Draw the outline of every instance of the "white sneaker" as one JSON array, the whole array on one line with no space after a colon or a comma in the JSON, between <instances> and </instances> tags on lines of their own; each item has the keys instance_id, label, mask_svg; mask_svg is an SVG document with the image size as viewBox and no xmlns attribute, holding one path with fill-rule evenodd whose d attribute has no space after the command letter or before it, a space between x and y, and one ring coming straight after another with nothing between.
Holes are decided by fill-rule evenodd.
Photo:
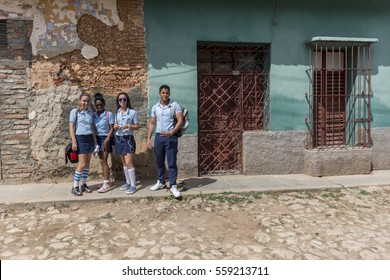
<instances>
[{"instance_id":1,"label":"white sneaker","mask_svg":"<svg viewBox=\"0 0 390 280\"><path fill-rule=\"evenodd\" d=\"M178 190L176 185L171 185L173 186L169 188L171 189L169 189L171 193L172 193L175 198L177 198L181 197L181 195L179 191Z\"/></svg>"},{"instance_id":2,"label":"white sneaker","mask_svg":"<svg viewBox=\"0 0 390 280\"><path fill-rule=\"evenodd\" d=\"M150 188L151 191L154 191L159 190L165 188L166 185L159 182L161 181L157 180L157 183L151 187Z\"/></svg>"}]
</instances>

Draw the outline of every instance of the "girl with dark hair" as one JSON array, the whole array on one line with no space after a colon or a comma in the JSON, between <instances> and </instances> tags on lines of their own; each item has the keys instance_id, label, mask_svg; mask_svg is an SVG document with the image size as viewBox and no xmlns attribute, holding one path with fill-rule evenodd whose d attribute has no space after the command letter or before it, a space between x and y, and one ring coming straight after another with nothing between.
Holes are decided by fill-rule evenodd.
<instances>
[{"instance_id":1,"label":"girl with dark hair","mask_svg":"<svg viewBox=\"0 0 390 280\"><path fill-rule=\"evenodd\" d=\"M74 176L74 184L71 193L77 196L81 196L83 191L89 193L93 191L86 184L89 173L90 160L93 152L96 145L95 128L93 124L93 112L89 109L90 97L88 93L82 93L79 98L79 103L78 108L73 109L70 113L69 122L69 128L72 141L72 150L78 152L79 160ZM81 186L79 185L81 180Z\"/></svg>"},{"instance_id":2,"label":"girl with dark hair","mask_svg":"<svg viewBox=\"0 0 390 280\"><path fill-rule=\"evenodd\" d=\"M121 159L123 166L124 174L126 179L126 183L119 189L126 190L128 194L132 194L136 192L135 169L133 163L133 156L136 150L136 144L134 138L134 130L138 130L139 126L138 115L136 111L132 108L129 96L124 92L120 92L117 97L116 101L118 109L115 120L114 129L116 130L115 135L115 153L119 155Z\"/></svg>"},{"instance_id":3,"label":"girl with dark hair","mask_svg":"<svg viewBox=\"0 0 390 280\"><path fill-rule=\"evenodd\" d=\"M94 124L96 132L96 137L97 143L100 147L97 153L99 157L103 172L103 177L104 181L101 187L97 192L102 193L109 191L112 187L109 179L110 169L108 163L108 158L109 154L113 151L110 139L114 132L114 114L110 112L105 110L105 99L101 93L96 93L94 96L94 103L96 110L94 114Z\"/></svg>"}]
</instances>

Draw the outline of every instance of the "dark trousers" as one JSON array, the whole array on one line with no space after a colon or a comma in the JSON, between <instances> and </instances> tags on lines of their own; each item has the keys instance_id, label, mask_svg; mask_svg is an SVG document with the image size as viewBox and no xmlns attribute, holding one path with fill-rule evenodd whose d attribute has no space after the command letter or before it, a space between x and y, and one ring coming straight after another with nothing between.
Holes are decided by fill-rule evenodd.
<instances>
[{"instance_id":1,"label":"dark trousers","mask_svg":"<svg viewBox=\"0 0 390 280\"><path fill-rule=\"evenodd\" d=\"M157 163L157 167L158 179L160 183L165 184L165 158L167 159L169 175L170 186L176 185L177 173L177 160L178 144L178 140L176 136L167 137L161 136L157 132L154 142L154 149L156 157Z\"/></svg>"}]
</instances>

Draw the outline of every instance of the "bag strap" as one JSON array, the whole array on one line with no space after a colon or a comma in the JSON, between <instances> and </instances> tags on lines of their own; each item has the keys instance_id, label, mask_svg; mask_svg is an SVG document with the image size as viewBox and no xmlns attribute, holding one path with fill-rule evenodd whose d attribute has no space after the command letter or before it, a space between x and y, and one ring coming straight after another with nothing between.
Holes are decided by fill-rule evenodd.
<instances>
[{"instance_id":1,"label":"bag strap","mask_svg":"<svg viewBox=\"0 0 390 280\"><path fill-rule=\"evenodd\" d=\"M174 114L175 110L175 106L179 104L178 103L174 101L174 102L171 103L170 111L171 113L171 117L174 119L176 119L176 115Z\"/></svg>"},{"instance_id":2,"label":"bag strap","mask_svg":"<svg viewBox=\"0 0 390 280\"><path fill-rule=\"evenodd\" d=\"M107 119L109 129L110 129L109 114L108 110L107 112L106 110L106 121ZM115 130L113 130L113 134L112 132L111 137L114 137L115 133ZM116 118L116 114L112 114L114 115L114 120Z\"/></svg>"},{"instance_id":3,"label":"bag strap","mask_svg":"<svg viewBox=\"0 0 390 280\"><path fill-rule=\"evenodd\" d=\"M109 113L110 112L106 111L106 119L108 123L109 128L110 127L109 118Z\"/></svg>"},{"instance_id":4,"label":"bag strap","mask_svg":"<svg viewBox=\"0 0 390 280\"><path fill-rule=\"evenodd\" d=\"M74 109L76 110L75 117L76 117L75 122L74 129L76 134L77 127L78 123L77 125L78 119L78 115L79 113L77 108Z\"/></svg>"}]
</instances>

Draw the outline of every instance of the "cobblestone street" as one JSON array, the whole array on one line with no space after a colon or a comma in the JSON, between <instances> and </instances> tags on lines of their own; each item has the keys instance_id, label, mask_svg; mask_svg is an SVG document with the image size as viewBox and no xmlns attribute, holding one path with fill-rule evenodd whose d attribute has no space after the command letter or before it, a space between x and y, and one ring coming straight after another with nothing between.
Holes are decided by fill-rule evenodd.
<instances>
[{"instance_id":1,"label":"cobblestone street","mask_svg":"<svg viewBox=\"0 0 390 280\"><path fill-rule=\"evenodd\" d=\"M372 187L344 188L331 191L327 190L251 193L229 193L185 196L182 201L173 200L170 196L157 198L152 197L124 199L110 199L99 201L44 203L32 203L21 205L0 205L0 259L37 259L41 260L54 259L148 259L152 260L167 259L283 259L363 259L367 260L390 259L390 187Z\"/></svg>"}]
</instances>

